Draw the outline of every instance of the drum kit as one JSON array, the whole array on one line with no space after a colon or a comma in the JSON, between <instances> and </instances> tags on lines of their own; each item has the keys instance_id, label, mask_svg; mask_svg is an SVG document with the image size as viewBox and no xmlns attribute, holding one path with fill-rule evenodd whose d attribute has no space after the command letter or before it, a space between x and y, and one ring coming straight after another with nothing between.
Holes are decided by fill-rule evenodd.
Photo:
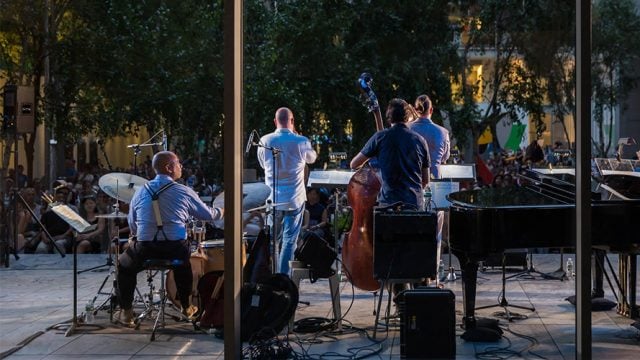
<instances>
[{"instance_id":1,"label":"drum kit","mask_svg":"<svg viewBox=\"0 0 640 360\"><path fill-rule=\"evenodd\" d=\"M209 238L209 236L223 236L222 231L224 225L223 221L210 224L205 221L191 219L187 227L188 241L191 247L191 254L190 261L193 277L191 304L202 308L198 294L199 283L206 273L224 271L224 238ZM126 173L111 173L102 176L99 180L99 188L115 200L114 212L97 216L108 220L125 219L128 214L119 210L118 202L130 203L136 191L144 186L148 180L138 176ZM265 212L268 208L264 204L270 193L270 188L263 183L245 183L243 187L243 213ZM113 314L116 305L117 283L117 264L120 246L114 246L115 252L116 266L104 280L93 301L101 294L110 295L100 306L96 307L96 311L106 308L110 309L110 320L113 321ZM177 298L177 289L172 271L167 271L165 286L167 297L174 306L181 307L180 302ZM137 296L136 301L142 301L146 308L152 306L154 287L150 281L150 294L143 296L136 287ZM224 191L215 198L212 204L215 207L224 207ZM111 293L102 293L103 288L111 275L113 275L113 287ZM246 261L247 244L244 238L242 249L243 266ZM117 239L117 229L114 237L111 230L115 227L109 226L109 239ZM113 265L110 251L107 265ZM149 273L147 279L152 279L155 274Z\"/></svg>"}]
</instances>

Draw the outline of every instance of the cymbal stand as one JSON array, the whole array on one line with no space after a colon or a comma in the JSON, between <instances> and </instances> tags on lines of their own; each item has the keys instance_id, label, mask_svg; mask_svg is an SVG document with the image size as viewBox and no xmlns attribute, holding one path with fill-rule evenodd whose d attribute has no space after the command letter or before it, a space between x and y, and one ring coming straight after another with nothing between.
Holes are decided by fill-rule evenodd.
<instances>
[{"instance_id":1,"label":"cymbal stand","mask_svg":"<svg viewBox=\"0 0 640 360\"><path fill-rule=\"evenodd\" d=\"M117 237L112 241L115 242L116 252L116 260L114 269L110 270L109 274L107 274L102 282L100 287L93 298L91 302L95 303L99 295L108 295L104 302L99 305L100 306L95 307L94 314L98 311L106 308L107 303L109 303L108 307L110 316L110 322L113 322L113 315L115 308L116 300L118 295L117 278L118 257L119 253L118 249L119 245ZM102 292L104 287L106 283L110 277L113 277L112 282L112 287L110 292ZM108 249L109 254L111 254L111 249Z\"/></svg>"},{"instance_id":2,"label":"cymbal stand","mask_svg":"<svg viewBox=\"0 0 640 360\"><path fill-rule=\"evenodd\" d=\"M115 247L115 259L114 268L110 270L109 274L106 275L91 302L95 303L99 295L107 295L107 297L99 306L95 307L94 315L100 310L108 309L110 322L113 322L113 315L118 304L119 290L117 279L119 262L120 246L119 239L117 235L119 232L119 228L117 225L113 227L115 236L110 232L109 236L111 240L108 251L110 255ZM110 292L103 292L103 289L110 277L112 277L112 286ZM137 286L136 285L135 290L139 299L144 299ZM113 229L110 226L109 229Z\"/></svg>"},{"instance_id":3,"label":"cymbal stand","mask_svg":"<svg viewBox=\"0 0 640 360\"><path fill-rule=\"evenodd\" d=\"M107 249L108 257L105 264L96 266L91 268L79 271L78 274L83 273L88 271L92 271L98 269L102 267L108 266L109 268L114 265L114 263L112 257L112 253L111 248ZM115 204L113 205L114 211L115 213L119 213L119 195L117 191L116 190L116 195ZM118 189L118 181L116 178L116 189ZM116 237L117 237L118 231L117 229L116 233ZM116 247L119 247L119 244L116 244ZM111 234L107 234L111 237L112 238ZM111 228L107 230L110 232ZM116 257L116 262L117 260L117 255ZM117 268L117 263L116 266Z\"/></svg>"}]
</instances>

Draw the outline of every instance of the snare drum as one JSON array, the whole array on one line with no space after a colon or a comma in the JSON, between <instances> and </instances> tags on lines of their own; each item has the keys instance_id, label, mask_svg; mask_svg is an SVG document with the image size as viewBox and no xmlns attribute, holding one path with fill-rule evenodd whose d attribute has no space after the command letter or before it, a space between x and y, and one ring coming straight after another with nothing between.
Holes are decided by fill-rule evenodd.
<instances>
[{"instance_id":1,"label":"snare drum","mask_svg":"<svg viewBox=\"0 0 640 360\"><path fill-rule=\"evenodd\" d=\"M208 257L208 261L205 265L205 273L213 271L224 271L224 239L215 239L213 240L207 240L202 242L201 245ZM246 262L246 246L243 240L242 247L242 265L244 266Z\"/></svg>"}]
</instances>

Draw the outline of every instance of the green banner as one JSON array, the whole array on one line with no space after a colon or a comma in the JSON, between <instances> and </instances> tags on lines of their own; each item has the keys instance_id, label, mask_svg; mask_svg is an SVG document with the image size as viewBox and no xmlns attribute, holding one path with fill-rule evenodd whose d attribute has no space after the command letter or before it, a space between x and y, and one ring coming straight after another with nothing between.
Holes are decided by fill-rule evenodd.
<instances>
[{"instance_id":1,"label":"green banner","mask_svg":"<svg viewBox=\"0 0 640 360\"><path fill-rule=\"evenodd\" d=\"M526 125L518 123L512 124L510 135L504 146L505 149L510 149L516 151L520 149L520 142L521 144L523 134L526 128Z\"/></svg>"}]
</instances>

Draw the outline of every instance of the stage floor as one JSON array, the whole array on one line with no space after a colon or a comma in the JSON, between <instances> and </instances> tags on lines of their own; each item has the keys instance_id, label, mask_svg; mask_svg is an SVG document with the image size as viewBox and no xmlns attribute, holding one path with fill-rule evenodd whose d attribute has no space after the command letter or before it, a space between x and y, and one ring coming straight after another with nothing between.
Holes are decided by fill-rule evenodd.
<instances>
[{"instance_id":1,"label":"stage floor","mask_svg":"<svg viewBox=\"0 0 640 360\"><path fill-rule=\"evenodd\" d=\"M139 330L124 328L110 322L108 310L99 310L93 324L78 326L69 336L65 336L73 315L73 263L71 255L63 258L58 255L21 255L19 261L11 257L9 267L0 270L0 358L19 359L136 359L152 357L156 359L201 359L223 358L223 341L210 334L196 332L188 323L177 323L167 317L167 329L159 331L154 342L149 339L150 320L146 320ZM497 356L530 359L575 359L575 308L564 298L573 294L575 284L573 280L558 281L525 276L508 280L506 286L507 299L511 305L535 306L535 311L508 308L521 317L510 322L500 316L503 309L499 307L477 311L480 317L498 318L505 333L498 343L470 343L461 339L462 329L457 325L456 348L458 359L471 359L492 349L501 349ZM400 339L398 319L391 319L387 328L378 327L377 342L370 339L373 331L375 302L373 294L352 288L350 282L342 281L341 285L342 331L330 330L314 334L289 334L288 338L281 336L300 357L319 358L323 355L333 358L363 357L368 354L373 358L400 359ZM640 331L630 325L634 321L619 315L613 310L592 313L593 358L635 359L640 349ZM328 280L322 279L314 283L303 280L300 287L300 300L310 304L299 304L295 320L312 317L333 318ZM78 275L78 315L83 311L86 303L95 296L102 283L110 274L110 268L106 266L93 271L84 272ZM477 306L497 304L501 291L501 272L496 268L479 273ZM560 268L560 254L534 254L534 262L538 270L550 272ZM81 270L105 264L107 255L81 255L77 266ZM462 314L461 281L445 283L456 295L456 320L459 326ZM149 293L144 271L139 277L138 287L142 294ZM615 300L611 291L605 281L605 294L608 299ZM111 278L105 284L106 293L111 290ZM97 305L106 300L106 295L99 295ZM439 346L425 339L424 346ZM610 255L615 270L617 256ZM518 269L510 268L507 275L515 274ZM565 254L563 259L574 258L573 254Z\"/></svg>"}]
</instances>

